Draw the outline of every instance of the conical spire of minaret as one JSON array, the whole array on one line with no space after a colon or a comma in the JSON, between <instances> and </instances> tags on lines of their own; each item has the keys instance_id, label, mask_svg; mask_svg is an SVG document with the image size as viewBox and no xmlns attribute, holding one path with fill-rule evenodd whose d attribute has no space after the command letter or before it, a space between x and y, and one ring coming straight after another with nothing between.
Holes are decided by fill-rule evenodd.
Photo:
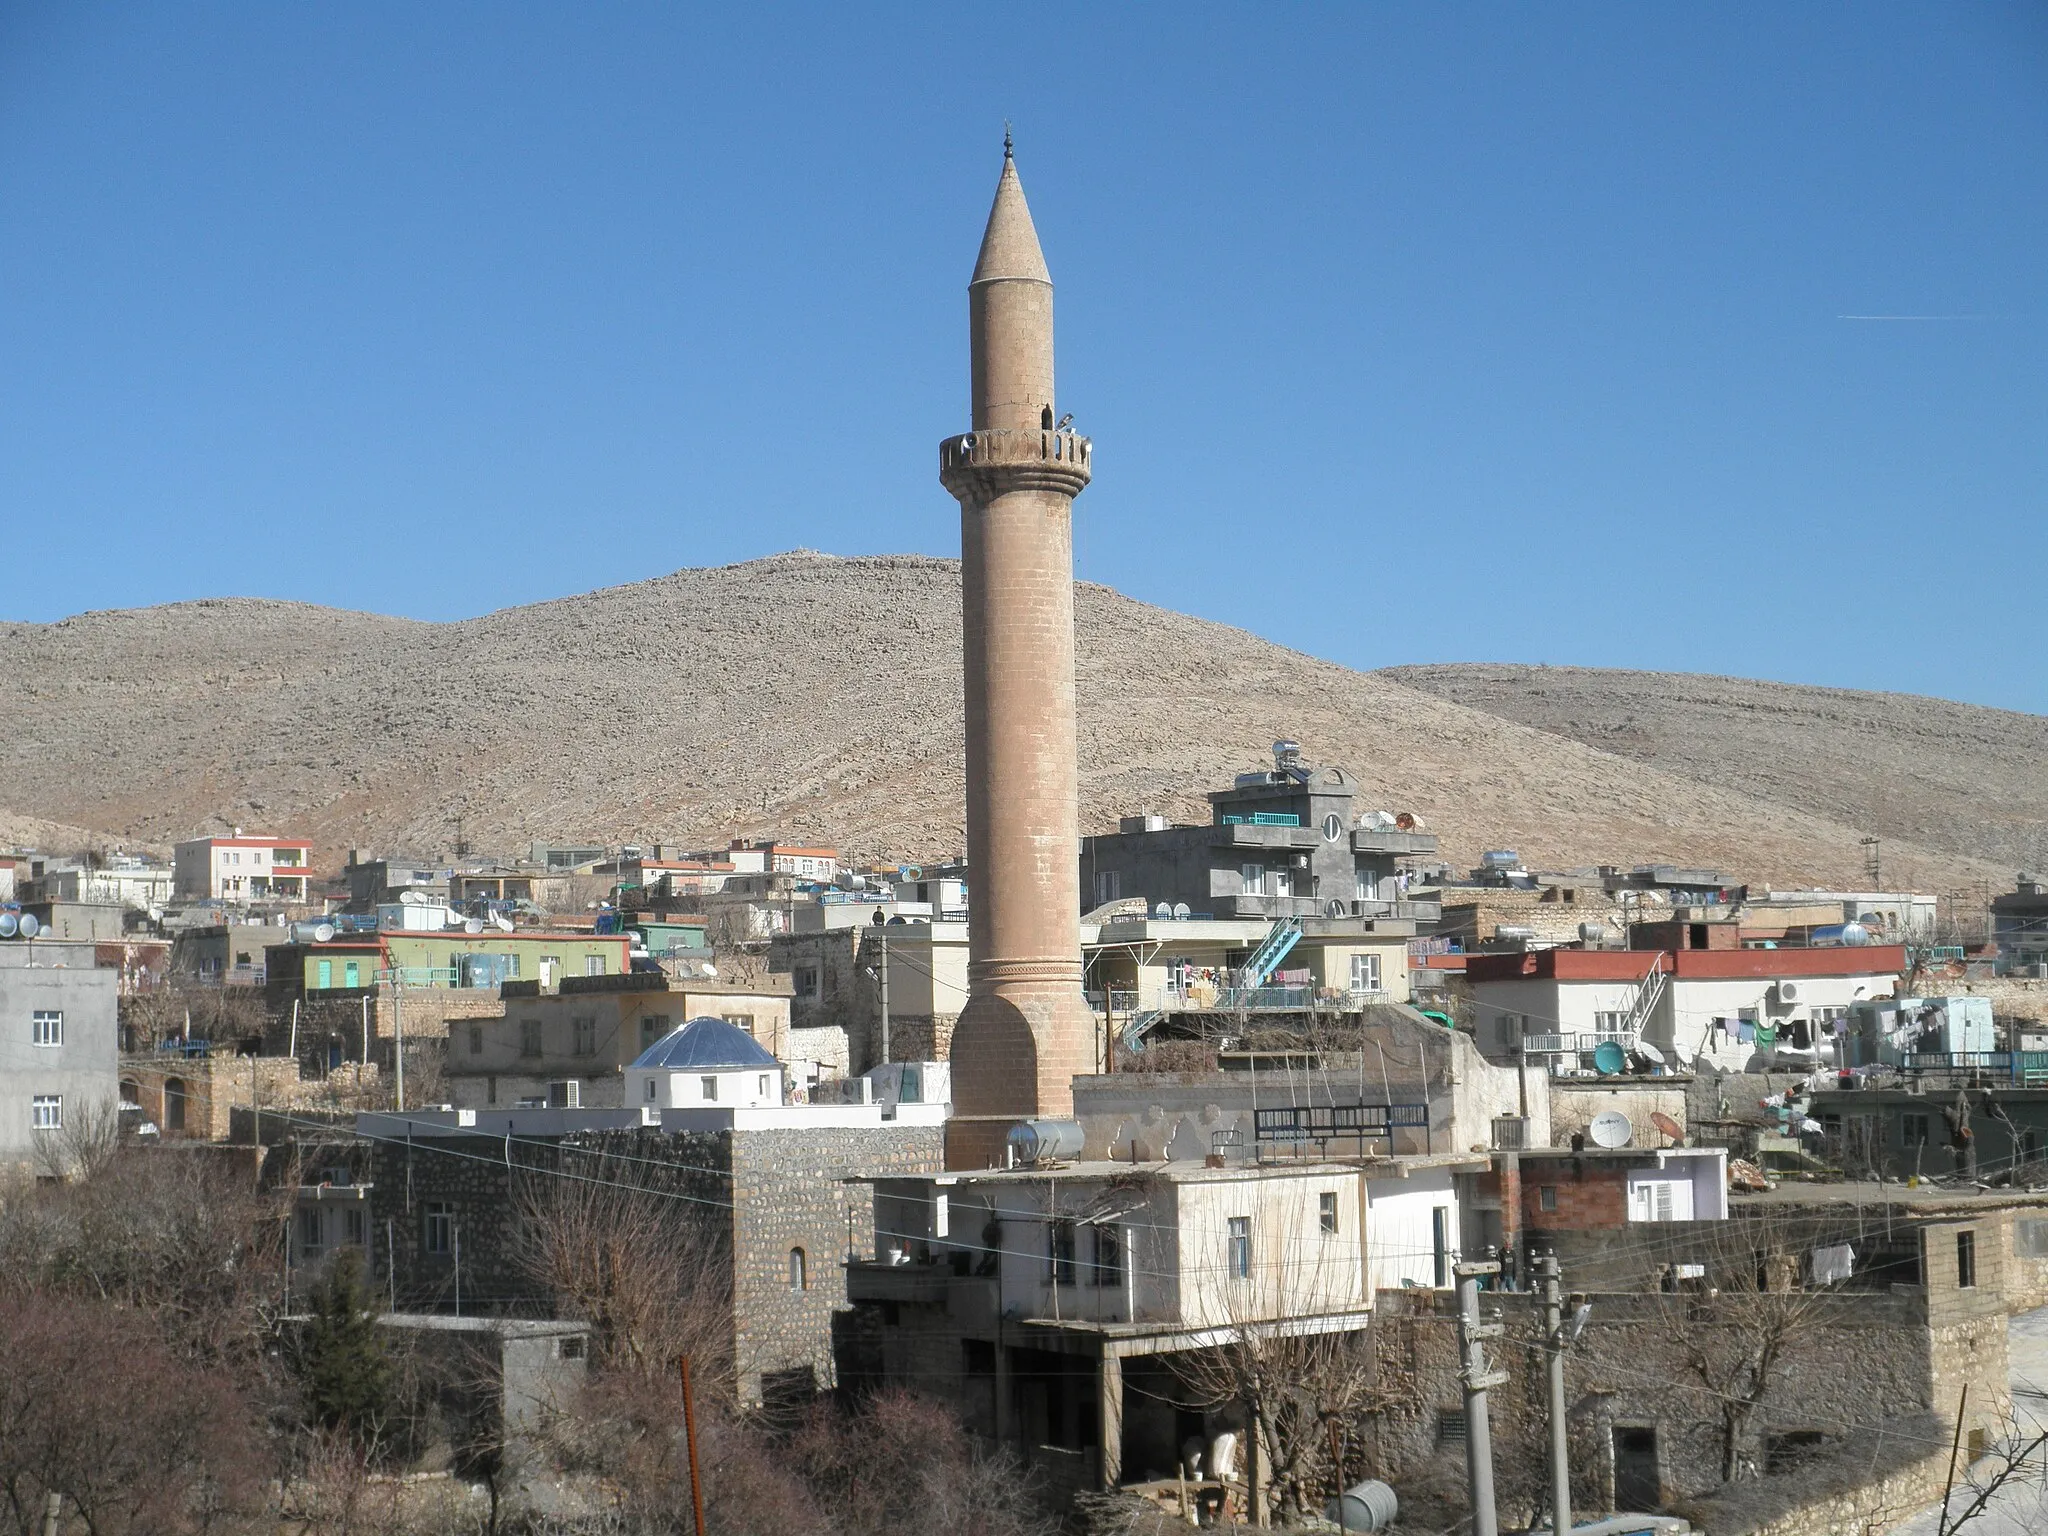
<instances>
[{"instance_id":1,"label":"conical spire of minaret","mask_svg":"<svg viewBox=\"0 0 2048 1536\"><path fill-rule=\"evenodd\" d=\"M1006 130L1003 167L970 285L1009 278L1051 283L1050 277L1015 167L1009 136Z\"/></svg>"}]
</instances>

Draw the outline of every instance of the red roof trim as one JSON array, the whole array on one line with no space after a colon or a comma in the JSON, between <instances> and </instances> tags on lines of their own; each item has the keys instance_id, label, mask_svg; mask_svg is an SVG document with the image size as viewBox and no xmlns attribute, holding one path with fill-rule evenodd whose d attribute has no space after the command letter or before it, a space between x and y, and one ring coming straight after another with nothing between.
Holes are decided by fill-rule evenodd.
<instances>
[{"instance_id":1,"label":"red roof trim","mask_svg":"<svg viewBox=\"0 0 2048 1536\"><path fill-rule=\"evenodd\" d=\"M1894 945L1851 947L1665 951L1610 951L1555 949L1518 954L1468 955L1465 975L1473 982L1531 979L1559 982L1632 982L1640 980L1653 965L1680 980L1729 980L1902 974L1906 968L1905 947Z\"/></svg>"}]
</instances>

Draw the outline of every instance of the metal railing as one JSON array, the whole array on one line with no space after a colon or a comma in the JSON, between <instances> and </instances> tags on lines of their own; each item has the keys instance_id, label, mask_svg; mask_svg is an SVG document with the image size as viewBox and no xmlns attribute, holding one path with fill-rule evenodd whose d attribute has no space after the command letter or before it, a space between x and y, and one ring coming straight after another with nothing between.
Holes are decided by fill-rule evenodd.
<instances>
[{"instance_id":1,"label":"metal railing","mask_svg":"<svg viewBox=\"0 0 2048 1536\"><path fill-rule=\"evenodd\" d=\"M2030 1086L2048 1085L2048 1051L1993 1052L1916 1052L1903 1054L1900 1063L1902 1073L1920 1078L1970 1082L1996 1082Z\"/></svg>"},{"instance_id":2,"label":"metal railing","mask_svg":"<svg viewBox=\"0 0 2048 1536\"><path fill-rule=\"evenodd\" d=\"M1391 1145L1395 1130L1416 1129L1427 1133L1430 1127L1429 1109L1425 1103L1361 1104L1344 1105L1299 1106L1259 1109L1254 1112L1254 1135L1259 1154L1308 1147L1325 1154L1332 1143L1355 1142L1363 1152L1366 1142L1379 1141Z\"/></svg>"}]
</instances>

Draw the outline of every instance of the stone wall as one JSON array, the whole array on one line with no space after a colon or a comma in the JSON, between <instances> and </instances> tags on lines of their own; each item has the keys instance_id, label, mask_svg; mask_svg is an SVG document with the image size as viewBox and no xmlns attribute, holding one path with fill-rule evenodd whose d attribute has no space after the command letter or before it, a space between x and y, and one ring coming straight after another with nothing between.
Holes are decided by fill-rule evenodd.
<instances>
[{"instance_id":1,"label":"stone wall","mask_svg":"<svg viewBox=\"0 0 2048 1536\"><path fill-rule=\"evenodd\" d=\"M755 1399L781 1385L830 1386L833 1382L832 1316L847 1307L842 1261L850 1239L860 1252L873 1251L872 1187L843 1181L865 1174L935 1172L944 1164L941 1127L885 1126L877 1128L684 1133L643 1130L580 1134L555 1143L475 1135L379 1141L373 1156L373 1249L377 1278L406 1310L452 1310L459 1292L463 1310L545 1317L552 1306L520 1262L520 1206L563 1173L660 1190L704 1212L706 1240L717 1242L733 1264L733 1346L744 1395ZM449 1253L427 1252L429 1207L444 1207L455 1225ZM791 1251L801 1249L804 1259L792 1285Z\"/></svg>"},{"instance_id":2,"label":"stone wall","mask_svg":"<svg viewBox=\"0 0 2048 1536\"><path fill-rule=\"evenodd\" d=\"M2003 1397L2006 1360L2002 1316L1993 1331L1967 1301L1944 1298L1938 1274L1929 1294L1908 1286L1881 1293L1780 1296L1594 1295L1590 1322L1567 1356L1566 1399L1576 1405L1571 1429L1575 1505L1582 1510L1612 1509L1616 1495L1615 1431L1652 1431L1660 1500L1679 1511L1722 1490L1723 1398L1687 1361L1702 1353L1713 1378L1760 1315L1789 1307L1797 1316L1785 1330L1783 1361L1740 1456L1764 1475L1770 1434L1815 1431L1837 1445L1877 1428L1952 1420L1961 1379L1972 1379L1970 1427L1992 1429ZM1444 1422L1461 1411L1454 1298L1449 1292L1381 1292L1373 1328L1379 1384L1395 1405L1377 1419L1373 1462L1419 1519L1427 1519L1429 1500L1457 1493L1453 1475L1463 1458ZM1540 1312L1530 1295L1495 1292L1485 1306L1502 1314L1507 1334L1489 1344L1489 1357L1510 1372L1509 1382L1489 1395L1503 1524L1533 1517L1543 1496L1546 1417ZM1875 1482L1923 1454L1922 1431L1895 1435L1887 1452L1860 1462L1860 1476ZM1762 1475L1758 1485L1797 1483Z\"/></svg>"}]
</instances>

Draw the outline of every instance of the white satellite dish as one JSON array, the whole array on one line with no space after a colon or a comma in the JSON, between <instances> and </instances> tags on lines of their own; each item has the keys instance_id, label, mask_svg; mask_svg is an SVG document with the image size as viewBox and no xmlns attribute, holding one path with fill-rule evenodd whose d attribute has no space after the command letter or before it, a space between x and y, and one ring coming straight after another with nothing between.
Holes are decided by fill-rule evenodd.
<instances>
[{"instance_id":1,"label":"white satellite dish","mask_svg":"<svg viewBox=\"0 0 2048 1536\"><path fill-rule=\"evenodd\" d=\"M473 935L482 933L485 925L480 918L471 917L463 920L463 932Z\"/></svg>"},{"instance_id":2,"label":"white satellite dish","mask_svg":"<svg viewBox=\"0 0 2048 1536\"><path fill-rule=\"evenodd\" d=\"M19 918L19 935L25 939L33 939L42 929L42 924L33 914L22 913Z\"/></svg>"},{"instance_id":3,"label":"white satellite dish","mask_svg":"<svg viewBox=\"0 0 2048 1536\"><path fill-rule=\"evenodd\" d=\"M312 936L317 943L326 943L332 941L336 935L336 927L331 923L321 922L315 924L312 930Z\"/></svg>"},{"instance_id":4,"label":"white satellite dish","mask_svg":"<svg viewBox=\"0 0 2048 1536\"><path fill-rule=\"evenodd\" d=\"M1663 1052L1658 1048L1645 1041L1638 1041L1632 1048L1634 1052L1653 1064L1663 1064L1665 1060Z\"/></svg>"},{"instance_id":5,"label":"white satellite dish","mask_svg":"<svg viewBox=\"0 0 2048 1536\"><path fill-rule=\"evenodd\" d=\"M493 925L503 932L513 932L515 926L510 915L501 911L492 911L491 918Z\"/></svg>"},{"instance_id":6,"label":"white satellite dish","mask_svg":"<svg viewBox=\"0 0 2048 1536\"><path fill-rule=\"evenodd\" d=\"M715 977L718 973L714 962L706 961L701 964L702 974L708 977Z\"/></svg>"},{"instance_id":7,"label":"white satellite dish","mask_svg":"<svg viewBox=\"0 0 2048 1536\"><path fill-rule=\"evenodd\" d=\"M428 892L406 888L399 893L399 900L402 904L411 905L425 905L430 904L435 900Z\"/></svg>"},{"instance_id":8,"label":"white satellite dish","mask_svg":"<svg viewBox=\"0 0 2048 1536\"><path fill-rule=\"evenodd\" d=\"M1617 1111L1609 1110L1596 1115L1588 1127L1590 1139L1598 1146L1605 1149L1616 1149L1629 1146L1634 1132L1627 1116Z\"/></svg>"},{"instance_id":9,"label":"white satellite dish","mask_svg":"<svg viewBox=\"0 0 2048 1536\"><path fill-rule=\"evenodd\" d=\"M1168 902L1160 901L1154 909L1154 916L1159 919L1170 919L1172 915L1172 907Z\"/></svg>"},{"instance_id":10,"label":"white satellite dish","mask_svg":"<svg viewBox=\"0 0 2048 1536\"><path fill-rule=\"evenodd\" d=\"M16 913L9 911L0 911L0 938L10 938L15 937L18 931L20 919Z\"/></svg>"},{"instance_id":11,"label":"white satellite dish","mask_svg":"<svg viewBox=\"0 0 2048 1536\"><path fill-rule=\"evenodd\" d=\"M1191 909L1186 902L1174 903L1172 914L1176 920L1188 920L1191 915Z\"/></svg>"}]
</instances>

